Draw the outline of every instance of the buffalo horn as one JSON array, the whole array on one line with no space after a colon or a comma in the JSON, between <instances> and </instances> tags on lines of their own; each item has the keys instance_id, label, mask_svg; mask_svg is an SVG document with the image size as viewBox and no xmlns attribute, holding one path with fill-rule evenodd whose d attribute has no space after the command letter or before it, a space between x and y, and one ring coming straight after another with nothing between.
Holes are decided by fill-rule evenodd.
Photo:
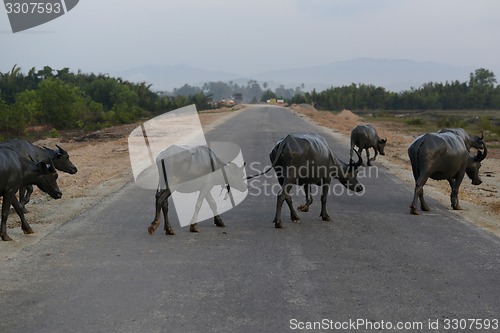
<instances>
[{"instance_id":1,"label":"buffalo horn","mask_svg":"<svg viewBox=\"0 0 500 333\"><path fill-rule=\"evenodd\" d=\"M62 147L57 144L55 144L56 146L59 150L61 155L67 154L67 153Z\"/></svg>"},{"instance_id":2,"label":"buffalo horn","mask_svg":"<svg viewBox=\"0 0 500 333\"><path fill-rule=\"evenodd\" d=\"M354 167L356 168L362 165L362 159L359 153L359 152L352 148L351 148L356 154L358 156L358 160L355 164L353 160L351 160L349 164Z\"/></svg>"}]
</instances>

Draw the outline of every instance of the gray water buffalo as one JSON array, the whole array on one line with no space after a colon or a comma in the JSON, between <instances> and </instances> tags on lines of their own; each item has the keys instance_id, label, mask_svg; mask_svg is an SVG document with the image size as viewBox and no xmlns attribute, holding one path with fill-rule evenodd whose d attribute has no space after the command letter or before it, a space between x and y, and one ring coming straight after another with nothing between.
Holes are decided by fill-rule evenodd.
<instances>
[{"instance_id":1,"label":"gray water buffalo","mask_svg":"<svg viewBox=\"0 0 500 333\"><path fill-rule=\"evenodd\" d=\"M353 129L351 133L350 144L351 148L350 157L352 159L353 150L356 145L361 156L362 151L366 150L367 161L367 165L370 166L372 161L376 161L375 160L378 154L385 155L384 149L387 141L387 139L380 139L377 133L375 128L371 124L359 125ZM373 148L375 153L374 157L371 160L370 157L369 148Z\"/></svg>"},{"instance_id":2,"label":"gray water buffalo","mask_svg":"<svg viewBox=\"0 0 500 333\"><path fill-rule=\"evenodd\" d=\"M443 128L437 133L447 133L447 132L456 134L457 135L463 139L467 149L473 148L480 149L484 149L483 135L481 133L481 137L477 136L472 136L467 133L463 128Z\"/></svg>"},{"instance_id":3,"label":"gray water buffalo","mask_svg":"<svg viewBox=\"0 0 500 333\"><path fill-rule=\"evenodd\" d=\"M185 193L200 192L195 207L195 211L190 228L190 232L200 232L196 222L198 213L205 199L213 213L215 225L219 227L225 226L217 211L217 205L210 191L216 186L220 185L222 189L226 188L229 195L232 187L242 192L246 190L246 185L244 177L244 166L240 167L233 163L225 163L218 158L212 150L205 146L182 146L172 145L165 150L156 158L156 162L160 179L160 184L155 196L155 204L156 210L155 217L148 229L149 234L154 234L160 223L160 211L163 211L166 235L175 235L168 219L168 199L174 191ZM223 172L215 172L219 170Z\"/></svg>"},{"instance_id":4,"label":"gray water buffalo","mask_svg":"<svg viewBox=\"0 0 500 333\"><path fill-rule=\"evenodd\" d=\"M276 214L273 222L276 228L284 228L281 219L282 202L286 201L291 213L291 220L297 222L300 218L293 207L290 191L293 185L303 186L306 196L306 203L298 207L299 211L307 212L313 201L310 192L310 185L322 186L321 205L320 217L325 221L330 221L326 206L327 197L332 179L338 179L345 187L357 192L363 191L363 186L357 181L357 169L361 164L361 158L357 152L359 162L355 163L351 160L349 164L344 163L332 153L326 141L321 135L314 134L290 134L278 141L270 153L271 166L260 174L248 177L250 179L274 169L281 188L277 196Z\"/></svg>"},{"instance_id":5,"label":"gray water buffalo","mask_svg":"<svg viewBox=\"0 0 500 333\"><path fill-rule=\"evenodd\" d=\"M57 199L61 198L62 194L56 182L57 177L57 173L52 163L38 162L25 158L12 149L5 147L0 147L0 194L3 198L2 203L1 222L0 235L3 241L7 241L11 240L7 233L7 220L11 205L13 205L16 212L19 216L21 220L21 228L26 235L34 232L24 217L23 208L14 196L21 186L32 185L36 185L43 191L49 194L52 198Z\"/></svg>"},{"instance_id":6,"label":"gray water buffalo","mask_svg":"<svg viewBox=\"0 0 500 333\"><path fill-rule=\"evenodd\" d=\"M45 147L41 148L27 141L15 139L0 143L0 147L8 147L16 151L17 153L25 158L47 163L52 163L55 168L60 171L71 174L75 174L78 170L69 159L69 154L63 148L56 144L57 149L56 150ZM29 202L33 189L32 185L21 186L19 190L19 201L26 213L25 205Z\"/></svg>"},{"instance_id":7,"label":"gray water buffalo","mask_svg":"<svg viewBox=\"0 0 500 333\"><path fill-rule=\"evenodd\" d=\"M429 178L436 180L448 180L451 188L451 204L453 209L460 210L458 195L459 188L466 173L471 180L473 185L478 185L482 182L479 176L479 169L481 165L481 161L485 159L487 155L487 148L483 141L484 151L478 150L476 156L470 153L462 137L451 132L443 133L427 133L417 138L410 146L408 150L408 154L411 162L415 183L414 195L410 210L412 214L418 215L416 205L419 198L423 212L430 210L424 199L423 187Z\"/></svg>"}]
</instances>

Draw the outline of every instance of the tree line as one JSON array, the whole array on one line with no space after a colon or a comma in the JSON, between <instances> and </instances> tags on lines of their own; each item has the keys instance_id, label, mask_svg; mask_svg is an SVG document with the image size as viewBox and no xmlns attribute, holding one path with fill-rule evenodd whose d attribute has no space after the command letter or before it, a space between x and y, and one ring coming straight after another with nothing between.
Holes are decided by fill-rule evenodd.
<instances>
[{"instance_id":1,"label":"tree line","mask_svg":"<svg viewBox=\"0 0 500 333\"><path fill-rule=\"evenodd\" d=\"M230 98L236 96L241 96L241 102L246 103L252 103L265 102L269 99L278 98L286 100L290 100L296 95L303 95L304 84L295 88L287 88L283 85L280 85L274 89L269 88L269 84L263 81L262 86L255 80L250 80L243 84L238 84L233 81L225 82L220 81L204 83L201 87L193 86L186 84L179 88L174 89L171 93L167 93L173 96L186 96L193 95L197 93L201 93L207 96L214 102Z\"/></svg>"},{"instance_id":2,"label":"tree line","mask_svg":"<svg viewBox=\"0 0 500 333\"><path fill-rule=\"evenodd\" d=\"M455 81L442 83L429 82L420 87L401 92L391 92L382 87L364 84L355 84L339 87L332 87L320 92L314 90L301 95L295 95L289 102L294 103L309 103L315 105L318 109L335 110L349 109L354 110L453 110L476 109L500 110L500 87L497 83L494 73L484 68L480 68L471 73L468 82Z\"/></svg>"},{"instance_id":3,"label":"tree line","mask_svg":"<svg viewBox=\"0 0 500 333\"><path fill-rule=\"evenodd\" d=\"M145 82L135 83L101 74L87 74L80 71L73 73L67 68L55 70L48 66L40 70L33 68L26 74L22 73L20 67L14 66L11 70L5 73L0 73L0 138L24 135L29 128L35 126L45 126L60 130L65 129L81 129L92 130L118 124L130 123L142 118L147 118L188 105L195 104L200 108L209 108L209 98L202 93L198 93L188 96L165 96L151 90L151 85Z\"/></svg>"},{"instance_id":4,"label":"tree line","mask_svg":"<svg viewBox=\"0 0 500 333\"><path fill-rule=\"evenodd\" d=\"M500 90L493 72L483 68L477 69L466 82L427 83L420 87L401 92L391 92L382 87L366 84L354 84L338 87L334 87L321 91L303 92L304 85L294 88L286 88L282 85L272 90L265 81L262 85L251 79L245 85L232 82L209 82L200 87L185 85L170 92L154 92L146 82L135 83L101 74L72 73L67 67L57 71L46 65L41 71L33 68L26 74L22 73L20 67L14 66L10 71L0 74L0 138L24 135L32 126L44 126L60 130L65 129L82 129L91 130L118 124L131 123L143 118L150 118L162 113L195 103L199 110L215 107L215 101L241 95L241 102L250 103L264 102L273 98L283 99L289 103L308 103L325 110L362 110L489 109L500 110Z\"/></svg>"}]
</instances>

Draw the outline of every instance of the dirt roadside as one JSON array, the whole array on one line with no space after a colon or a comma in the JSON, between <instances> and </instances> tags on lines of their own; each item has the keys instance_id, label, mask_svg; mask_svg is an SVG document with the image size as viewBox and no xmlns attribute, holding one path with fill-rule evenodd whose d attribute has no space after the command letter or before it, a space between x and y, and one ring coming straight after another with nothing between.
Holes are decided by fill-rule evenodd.
<instances>
[{"instance_id":1,"label":"dirt roadside","mask_svg":"<svg viewBox=\"0 0 500 333\"><path fill-rule=\"evenodd\" d=\"M473 186L467 176L463 182L459 194L459 199L463 210L455 211L451 209L450 200L450 190L448 182L429 180L425 187L425 194L431 196L449 209L450 213L461 216L476 225L500 237L500 165L499 161L500 155L499 149L489 149L488 156L482 163L480 173L483 183L478 186ZM378 156L374 164L383 167L408 184L415 185L407 152L409 146L420 133L403 134L398 124L387 122L377 122L375 126L381 138L387 138L388 142L385 149L386 156ZM319 111L309 105L293 105L289 108L296 114L322 126L329 128L349 146L351 130L358 124L367 124L366 120L357 116L349 110L344 110L337 114ZM408 199L408 208L412 199L411 195ZM425 211L421 215L425 219ZM366 160L364 152L362 157Z\"/></svg>"},{"instance_id":2,"label":"dirt roadside","mask_svg":"<svg viewBox=\"0 0 500 333\"><path fill-rule=\"evenodd\" d=\"M8 232L13 241L9 242L0 242L0 262L4 260L11 260L18 251L37 242L54 229L82 213L111 194L119 190L129 182L134 181L128 151L128 136L133 129L141 124L135 124L113 127L87 134L64 139L47 139L36 141L35 145L55 148L55 143L60 145L70 154L70 158L79 171L74 175L59 172L58 183L63 193L63 198L55 200L44 194L36 187L27 208L29 212L26 216L35 233L28 235L24 235L20 227L20 219L12 208L8 220ZM240 106L233 109L222 109L210 111L203 111L199 113L201 123L205 132L231 117L244 110Z\"/></svg>"},{"instance_id":3,"label":"dirt roadside","mask_svg":"<svg viewBox=\"0 0 500 333\"><path fill-rule=\"evenodd\" d=\"M133 179L127 147L127 137L138 124L114 127L82 136L65 139L47 139L35 142L37 145L51 147L59 144L70 153L71 159L80 171L74 175L59 173L58 183L63 192L63 197L59 200L55 200L35 189L30 203L27 207L31 212L25 216L36 233L29 235L24 235L21 230L18 216L12 210L9 216L8 229L9 235L13 238L13 242L0 242L0 261L13 259L18 251L37 242L54 229L75 217L118 190ZM500 187L500 168L497 151L494 158L487 158L483 163L481 174L484 184L478 187L466 182L461 188L460 199L464 211L454 211L450 209L450 213L460 215L495 234L500 236L500 203L498 191ZM398 134L397 128L392 128L390 124L376 124L380 135L389 139L386 149L387 156L379 156L375 164L382 166L406 182L413 184L413 180L406 150L413 137ZM332 133L349 145L349 133L357 124L365 122L348 110L335 115L318 111L311 107L301 106L292 106L290 111L310 121L332 129ZM200 119L205 132L231 117L243 112L244 108L236 111L229 109L200 112ZM449 191L447 182L429 181L426 187L426 193L434 197L444 205L449 208Z\"/></svg>"}]
</instances>

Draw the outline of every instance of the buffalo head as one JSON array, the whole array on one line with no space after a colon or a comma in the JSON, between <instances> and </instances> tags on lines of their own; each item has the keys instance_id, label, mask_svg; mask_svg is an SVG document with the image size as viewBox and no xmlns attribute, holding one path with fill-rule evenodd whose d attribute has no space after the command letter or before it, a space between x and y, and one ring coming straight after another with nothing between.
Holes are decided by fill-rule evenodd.
<instances>
[{"instance_id":1,"label":"buffalo head","mask_svg":"<svg viewBox=\"0 0 500 333\"><path fill-rule=\"evenodd\" d=\"M386 143L387 143L387 139L380 139L376 141L378 142L377 143L376 148L380 155L385 155L385 151L384 151Z\"/></svg>"},{"instance_id":2,"label":"buffalo head","mask_svg":"<svg viewBox=\"0 0 500 333\"><path fill-rule=\"evenodd\" d=\"M247 191L247 185L245 181L245 164L240 167L234 163L230 161L224 168L227 177L227 181L230 188L234 188L241 192Z\"/></svg>"},{"instance_id":3,"label":"buffalo head","mask_svg":"<svg viewBox=\"0 0 500 333\"><path fill-rule=\"evenodd\" d=\"M472 184L475 185L479 185L483 182L482 181L479 176L479 170L481 166L481 162L486 158L487 154L487 149L486 145L482 140L481 143L484 147L484 151L479 150L478 148L477 153L475 156L471 154L470 155L466 169L466 173L468 177L472 180Z\"/></svg>"},{"instance_id":4,"label":"buffalo head","mask_svg":"<svg viewBox=\"0 0 500 333\"><path fill-rule=\"evenodd\" d=\"M32 167L32 171L38 175L36 185L43 191L49 194L52 198L56 199L60 199L62 197L62 193L57 183L58 175L53 165L43 162L39 162Z\"/></svg>"},{"instance_id":5,"label":"buffalo head","mask_svg":"<svg viewBox=\"0 0 500 333\"><path fill-rule=\"evenodd\" d=\"M66 151L60 146L56 144L57 150L53 150L49 148L45 147L44 147L49 153L53 162L55 168L61 171L66 173L73 174L77 173L77 169L70 160L68 152Z\"/></svg>"}]
</instances>

